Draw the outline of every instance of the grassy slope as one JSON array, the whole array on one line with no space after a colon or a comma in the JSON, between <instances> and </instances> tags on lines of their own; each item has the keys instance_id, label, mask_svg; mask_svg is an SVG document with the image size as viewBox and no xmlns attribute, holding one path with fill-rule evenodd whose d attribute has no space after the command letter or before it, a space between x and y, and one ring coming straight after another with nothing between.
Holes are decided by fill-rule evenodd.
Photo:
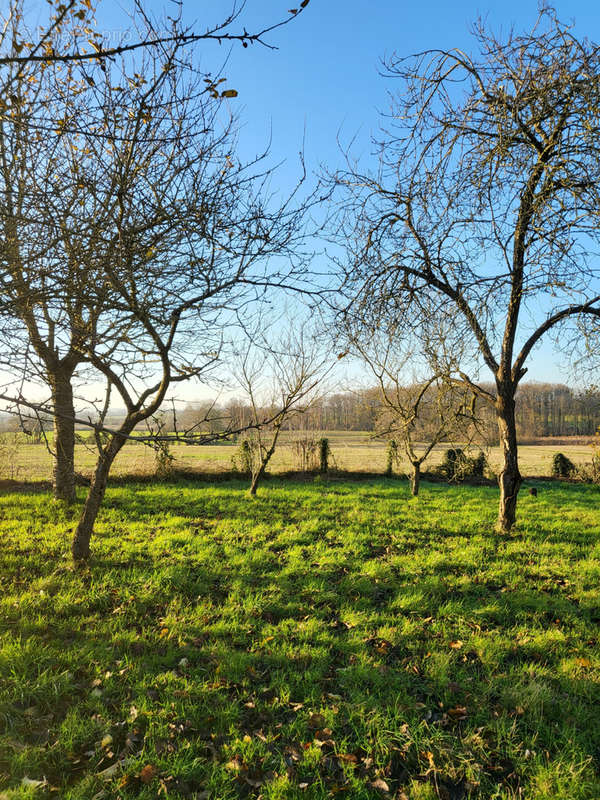
<instances>
[{"instance_id":1,"label":"grassy slope","mask_svg":"<svg viewBox=\"0 0 600 800\"><path fill-rule=\"evenodd\" d=\"M494 489L424 485L417 502L408 498L406 483L382 480L360 483L269 483L255 502L245 497L242 484L134 485L110 489L94 545L95 558L89 571L72 572L67 555L72 522L43 494L12 494L0 500L0 797L121 798L326 798L590 798L600 798L599 648L600 494L597 487L539 483L540 497L522 496L518 533L499 544L491 532L497 494ZM38 789L20 787L22 777L48 782Z\"/></svg>"}]
</instances>

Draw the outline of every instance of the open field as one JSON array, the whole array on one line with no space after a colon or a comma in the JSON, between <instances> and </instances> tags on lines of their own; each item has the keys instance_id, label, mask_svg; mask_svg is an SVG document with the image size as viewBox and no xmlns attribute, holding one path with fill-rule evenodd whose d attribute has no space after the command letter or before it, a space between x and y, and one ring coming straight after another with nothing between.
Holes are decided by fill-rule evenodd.
<instances>
[{"instance_id":1,"label":"open field","mask_svg":"<svg viewBox=\"0 0 600 800\"><path fill-rule=\"evenodd\" d=\"M76 509L67 513L45 493L23 492L0 497L0 795L3 799L55 797L61 800L291 798L349 798L594 800L600 797L600 644L600 490L594 486L537 482L539 497L522 496L517 532L501 541L492 532L498 491L493 488L423 484L421 497L410 500L406 482L382 479L349 483L316 479L303 482L270 481L254 501L245 496L245 483L130 484L110 487L98 521L91 567L74 572L67 553Z\"/></svg>"},{"instance_id":2,"label":"open field","mask_svg":"<svg viewBox=\"0 0 600 800\"><path fill-rule=\"evenodd\" d=\"M372 439L369 432L334 432L309 434L315 438L325 435L329 438L332 454L331 465L340 470L363 472L384 473L386 465L386 442ZM5 434L5 443L0 446L0 478L41 481L49 479L52 468L52 459L45 444L27 444L22 434ZM561 442L541 445L521 445L519 452L521 471L524 476L550 476L552 457L557 451L564 452L576 465L591 461L593 448L585 444L565 444ZM221 472L232 470L232 460L237 450L237 444L227 444L203 446L173 445L171 451L175 459L174 466L181 469L203 472ZM117 458L111 474L119 476L127 474L152 474L155 468L155 455L153 450L143 444L127 443ZM291 434L284 437L269 466L271 472L278 473L299 469L299 459L289 439L301 434ZM82 475L91 476L96 457L93 446L78 444L76 448L76 468ZM426 464L426 469L438 466L449 444L437 446ZM500 448L494 447L489 450L488 456L491 468L497 470L500 465ZM405 460L399 469L408 469Z\"/></svg>"}]
</instances>

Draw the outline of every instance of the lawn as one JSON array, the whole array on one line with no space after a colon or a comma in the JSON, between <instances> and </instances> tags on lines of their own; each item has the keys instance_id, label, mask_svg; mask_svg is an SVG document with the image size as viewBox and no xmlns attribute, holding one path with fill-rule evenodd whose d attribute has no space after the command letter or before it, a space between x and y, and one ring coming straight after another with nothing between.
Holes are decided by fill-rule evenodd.
<instances>
[{"instance_id":1,"label":"lawn","mask_svg":"<svg viewBox=\"0 0 600 800\"><path fill-rule=\"evenodd\" d=\"M88 569L72 570L67 549L77 509L67 514L44 493L13 493L0 498L0 798L106 799L133 798L376 798L461 800L465 798L573 799L600 798L600 644L600 490L594 486L537 482L538 498L522 493L517 531L507 540L493 535L497 489L423 484L420 498L410 499L405 481L382 479L358 482L270 480L252 501L241 483L124 484L110 486L93 542L94 558Z\"/></svg>"}]
</instances>

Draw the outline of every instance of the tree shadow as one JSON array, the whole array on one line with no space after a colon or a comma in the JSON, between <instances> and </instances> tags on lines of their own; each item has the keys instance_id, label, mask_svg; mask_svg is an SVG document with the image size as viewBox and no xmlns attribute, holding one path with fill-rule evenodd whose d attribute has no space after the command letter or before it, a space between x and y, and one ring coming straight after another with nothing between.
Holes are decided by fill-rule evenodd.
<instances>
[{"instance_id":1,"label":"tree shadow","mask_svg":"<svg viewBox=\"0 0 600 800\"><path fill-rule=\"evenodd\" d=\"M309 798L344 790L350 797L382 796L374 782L384 780L391 792L410 789L411 781L427 785L437 798L488 797L498 788L510 797L526 791L537 770L567 769L586 760L597 770L600 736L593 711L599 690L586 648L594 648L594 609L578 586L572 563L580 543L572 542L567 561L550 565L542 548L565 546L545 530L502 543L470 521L465 525L443 525L444 513L429 531L405 511L403 489L384 482L351 488L303 485L301 496L281 482L255 501L224 488L189 486L112 489L101 522L90 568L77 572L42 559L28 610L7 614L2 625L26 648L36 650L37 685L18 664L1 713L14 715L11 735L33 752L51 782L64 788L113 763L132 734L147 763L159 763L164 774L177 774L189 789L173 796L192 796L218 774L232 796L260 795L271 772L286 774L294 787L307 782ZM33 706L54 717L45 724L50 742L73 720L96 719L92 740L83 723L65 774L65 752L58 747L40 751L40 724L25 713ZM41 693L41 676L70 669L72 676L52 697ZM116 743L112 760L93 744L108 731ZM380 520L370 518L357 498L375 509L387 502ZM135 796L139 786L122 787L123 796ZM35 531L21 549L35 548Z\"/></svg>"}]
</instances>

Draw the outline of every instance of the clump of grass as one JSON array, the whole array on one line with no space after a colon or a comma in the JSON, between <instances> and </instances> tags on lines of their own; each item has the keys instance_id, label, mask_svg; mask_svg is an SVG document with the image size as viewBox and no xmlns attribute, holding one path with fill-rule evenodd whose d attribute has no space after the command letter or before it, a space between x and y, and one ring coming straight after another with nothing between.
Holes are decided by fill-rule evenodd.
<instances>
[{"instance_id":1,"label":"clump of grass","mask_svg":"<svg viewBox=\"0 0 600 800\"><path fill-rule=\"evenodd\" d=\"M499 541L493 532L496 492L492 487L423 485L419 504L410 503L406 485L387 481L295 483L273 480L256 503L247 504L245 480L218 486L193 482L112 486L98 524L93 561L85 571L70 568L67 533L76 512L51 503L47 494L9 494L0 498L0 789L7 798L58 797L68 800L155 798L360 798L552 798L591 800L600 796L597 762L600 738L596 717L600 655L598 643L600 554L597 487L578 484L547 485L536 500L525 495L519 505L521 523L513 537Z\"/></svg>"},{"instance_id":2,"label":"clump of grass","mask_svg":"<svg viewBox=\"0 0 600 800\"><path fill-rule=\"evenodd\" d=\"M552 461L552 475L555 477L571 477L576 471L576 466L568 457L561 452L558 452L554 454Z\"/></svg>"},{"instance_id":3,"label":"clump of grass","mask_svg":"<svg viewBox=\"0 0 600 800\"><path fill-rule=\"evenodd\" d=\"M386 449L386 464L385 475L388 477L392 477L393 473L394 465L398 466L399 458L399 453L397 441L391 438L388 442Z\"/></svg>"},{"instance_id":4,"label":"clump of grass","mask_svg":"<svg viewBox=\"0 0 600 800\"><path fill-rule=\"evenodd\" d=\"M319 472L323 474L327 473L329 468L329 460L331 453L330 443L327 437L320 438L318 443L319 455Z\"/></svg>"}]
</instances>

